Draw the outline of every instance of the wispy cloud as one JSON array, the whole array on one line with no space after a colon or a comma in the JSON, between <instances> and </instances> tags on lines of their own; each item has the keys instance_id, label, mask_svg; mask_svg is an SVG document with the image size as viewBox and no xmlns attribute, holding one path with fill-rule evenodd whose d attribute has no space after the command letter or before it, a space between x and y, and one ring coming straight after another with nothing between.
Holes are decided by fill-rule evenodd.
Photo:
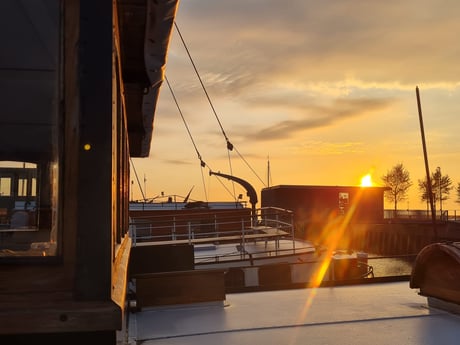
<instances>
[{"instance_id":1,"label":"wispy cloud","mask_svg":"<svg viewBox=\"0 0 460 345\"><path fill-rule=\"evenodd\" d=\"M188 166L193 164L195 162L191 162L191 160L186 160L168 159L163 159L162 161L165 163L171 164L173 165Z\"/></svg>"},{"instance_id":2,"label":"wispy cloud","mask_svg":"<svg viewBox=\"0 0 460 345\"><path fill-rule=\"evenodd\" d=\"M291 1L289 7L279 1L233 1L228 4L214 1L182 2L177 20L189 37L191 51L203 67L202 72L210 76L224 74L233 75L232 80L241 80L243 87L247 82L274 81L293 79L313 82L342 80L350 75L367 82L397 82L414 85L421 81L428 82L459 82L460 65L452 62L457 61L459 53L456 42L460 29L458 18L460 11L460 2L453 0L421 0L373 2L361 0ZM203 16L207 17L207 21L197 21Z\"/></svg>"},{"instance_id":3,"label":"wispy cloud","mask_svg":"<svg viewBox=\"0 0 460 345\"><path fill-rule=\"evenodd\" d=\"M283 120L264 127L253 132L251 131L246 132L245 136L254 140L276 140L289 138L299 132L329 126L333 125L338 122L344 121L349 118L360 116L373 112L382 110L390 106L395 101L392 99L337 99L331 104L326 106L315 104L302 104L303 115L299 118ZM273 100L266 106L272 106L274 105L282 107L283 103L278 103ZM297 105L299 110L301 105Z\"/></svg>"}]
</instances>

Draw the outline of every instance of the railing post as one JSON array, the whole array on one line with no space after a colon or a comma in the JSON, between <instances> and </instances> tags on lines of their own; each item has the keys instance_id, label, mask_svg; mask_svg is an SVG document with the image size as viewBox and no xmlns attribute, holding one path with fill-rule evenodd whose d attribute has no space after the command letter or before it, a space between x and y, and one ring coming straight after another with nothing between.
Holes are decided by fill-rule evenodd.
<instances>
[{"instance_id":1,"label":"railing post","mask_svg":"<svg viewBox=\"0 0 460 345\"><path fill-rule=\"evenodd\" d=\"M186 223L188 224L188 236L189 244L191 244L192 236L192 231L191 222Z\"/></svg>"},{"instance_id":2,"label":"railing post","mask_svg":"<svg viewBox=\"0 0 460 345\"><path fill-rule=\"evenodd\" d=\"M290 216L291 220L290 223L292 236L293 250L293 254L295 254L295 237L294 222L293 213L291 213L291 218Z\"/></svg>"},{"instance_id":3,"label":"railing post","mask_svg":"<svg viewBox=\"0 0 460 345\"><path fill-rule=\"evenodd\" d=\"M242 244L243 258L245 258L245 252L246 254L245 245L245 233L244 218L242 220Z\"/></svg>"},{"instance_id":4,"label":"railing post","mask_svg":"<svg viewBox=\"0 0 460 345\"><path fill-rule=\"evenodd\" d=\"M137 231L135 224L134 226L132 222L131 221L130 219L130 224L129 226L131 234L132 242L133 240L133 245L136 246L137 240L137 233L136 229Z\"/></svg>"},{"instance_id":5,"label":"railing post","mask_svg":"<svg viewBox=\"0 0 460 345\"><path fill-rule=\"evenodd\" d=\"M176 240L176 217L173 217L173 221L172 234L172 240Z\"/></svg>"}]
</instances>

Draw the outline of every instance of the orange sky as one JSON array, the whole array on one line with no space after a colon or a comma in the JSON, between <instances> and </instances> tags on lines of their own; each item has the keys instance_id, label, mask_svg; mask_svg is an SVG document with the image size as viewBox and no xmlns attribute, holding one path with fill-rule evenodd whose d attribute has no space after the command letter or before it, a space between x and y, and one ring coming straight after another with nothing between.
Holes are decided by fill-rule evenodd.
<instances>
[{"instance_id":1,"label":"orange sky","mask_svg":"<svg viewBox=\"0 0 460 345\"><path fill-rule=\"evenodd\" d=\"M381 176L398 163L403 163L409 172L413 183L408 200L401 203L399 209L426 209L426 204L419 201L418 180L426 177L415 91L417 84L420 90L430 170L441 166L442 173L450 176L455 187L460 181L460 142L457 138L460 128L459 114L460 106L460 52L457 42L460 32L460 2L453 0L387 1L381 2L339 0L323 1L289 0L289 6L279 1L202 1L181 0L176 21L215 110L214 114L177 32L173 32L166 68L166 74L192 137L190 137L166 82L162 86L155 117L154 130L150 158L133 159L135 169L147 197L173 194L185 196L193 186L191 198L198 200L233 200L234 195L246 193L241 187L208 174L209 169L235 175L248 181L259 191L267 184L267 162L270 157L271 185L286 184L319 185L360 185L362 176L371 173L374 183L381 184ZM452 190L449 201L444 202L443 209L460 210L456 193ZM235 149L227 152L225 139L217 118ZM140 198L139 187L133 171L134 198ZM198 153L207 164L206 169L201 169Z\"/></svg>"}]
</instances>

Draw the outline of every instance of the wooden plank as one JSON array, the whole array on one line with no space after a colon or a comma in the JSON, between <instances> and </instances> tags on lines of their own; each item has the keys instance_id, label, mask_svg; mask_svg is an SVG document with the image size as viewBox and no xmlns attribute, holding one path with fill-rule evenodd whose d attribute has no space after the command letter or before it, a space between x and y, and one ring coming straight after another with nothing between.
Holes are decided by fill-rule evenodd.
<instances>
[{"instance_id":1,"label":"wooden plank","mask_svg":"<svg viewBox=\"0 0 460 345\"><path fill-rule=\"evenodd\" d=\"M122 308L124 308L126 296L126 291L127 287L129 258L130 254L131 246L131 238L126 235L118 249L112 270L112 300L116 303Z\"/></svg>"},{"instance_id":2,"label":"wooden plank","mask_svg":"<svg viewBox=\"0 0 460 345\"><path fill-rule=\"evenodd\" d=\"M225 270L194 270L190 271L184 271L160 273L136 275L136 298L137 308L141 309L147 307L166 305L183 304L223 301L225 300Z\"/></svg>"},{"instance_id":3,"label":"wooden plank","mask_svg":"<svg viewBox=\"0 0 460 345\"><path fill-rule=\"evenodd\" d=\"M129 267L129 273L131 277L141 274L177 271L185 271L194 269L194 250L193 245L187 244L181 244L161 245L133 247L131 251Z\"/></svg>"},{"instance_id":4,"label":"wooden plank","mask_svg":"<svg viewBox=\"0 0 460 345\"><path fill-rule=\"evenodd\" d=\"M73 301L71 295L56 293L30 294L26 296L22 296L22 300L12 298L10 302L2 302L2 307L0 311L0 334L46 333L75 332L85 331L84 332L121 329L122 315L122 310L118 305L110 301L104 302L96 301L92 302L84 301L86 302Z\"/></svg>"}]
</instances>

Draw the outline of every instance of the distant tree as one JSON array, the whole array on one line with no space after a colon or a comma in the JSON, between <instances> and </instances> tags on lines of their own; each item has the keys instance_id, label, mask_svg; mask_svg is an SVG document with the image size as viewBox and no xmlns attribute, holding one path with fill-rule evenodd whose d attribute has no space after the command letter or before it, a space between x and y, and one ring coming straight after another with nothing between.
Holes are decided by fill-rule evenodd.
<instances>
[{"instance_id":1,"label":"distant tree","mask_svg":"<svg viewBox=\"0 0 460 345\"><path fill-rule=\"evenodd\" d=\"M459 203L460 203L460 181L457 185L456 190L457 194L457 198L456 202Z\"/></svg>"},{"instance_id":2,"label":"distant tree","mask_svg":"<svg viewBox=\"0 0 460 345\"><path fill-rule=\"evenodd\" d=\"M439 204L439 209L442 210L442 201L447 200L449 197L450 190L454 189L453 188L451 178L447 175L442 175L439 167L436 171L431 174L431 188L435 209L438 202ZM426 179L418 179L418 185L420 193L420 197L422 201L429 202L429 196Z\"/></svg>"},{"instance_id":3,"label":"distant tree","mask_svg":"<svg viewBox=\"0 0 460 345\"><path fill-rule=\"evenodd\" d=\"M424 179L419 179L418 182L418 186L420 195L420 199L421 201L425 201L427 204L427 208L428 210L429 200L429 192L428 190L426 178ZM432 187L432 195L434 190L433 182L431 183ZM435 196L433 196L433 201L435 204Z\"/></svg>"},{"instance_id":4,"label":"distant tree","mask_svg":"<svg viewBox=\"0 0 460 345\"><path fill-rule=\"evenodd\" d=\"M406 169L402 163L396 165L384 175L381 178L383 182L384 186L391 188L385 192L385 198L389 201L394 203L394 209L396 212L398 202L402 201L406 198L408 190L412 184L409 173Z\"/></svg>"}]
</instances>

